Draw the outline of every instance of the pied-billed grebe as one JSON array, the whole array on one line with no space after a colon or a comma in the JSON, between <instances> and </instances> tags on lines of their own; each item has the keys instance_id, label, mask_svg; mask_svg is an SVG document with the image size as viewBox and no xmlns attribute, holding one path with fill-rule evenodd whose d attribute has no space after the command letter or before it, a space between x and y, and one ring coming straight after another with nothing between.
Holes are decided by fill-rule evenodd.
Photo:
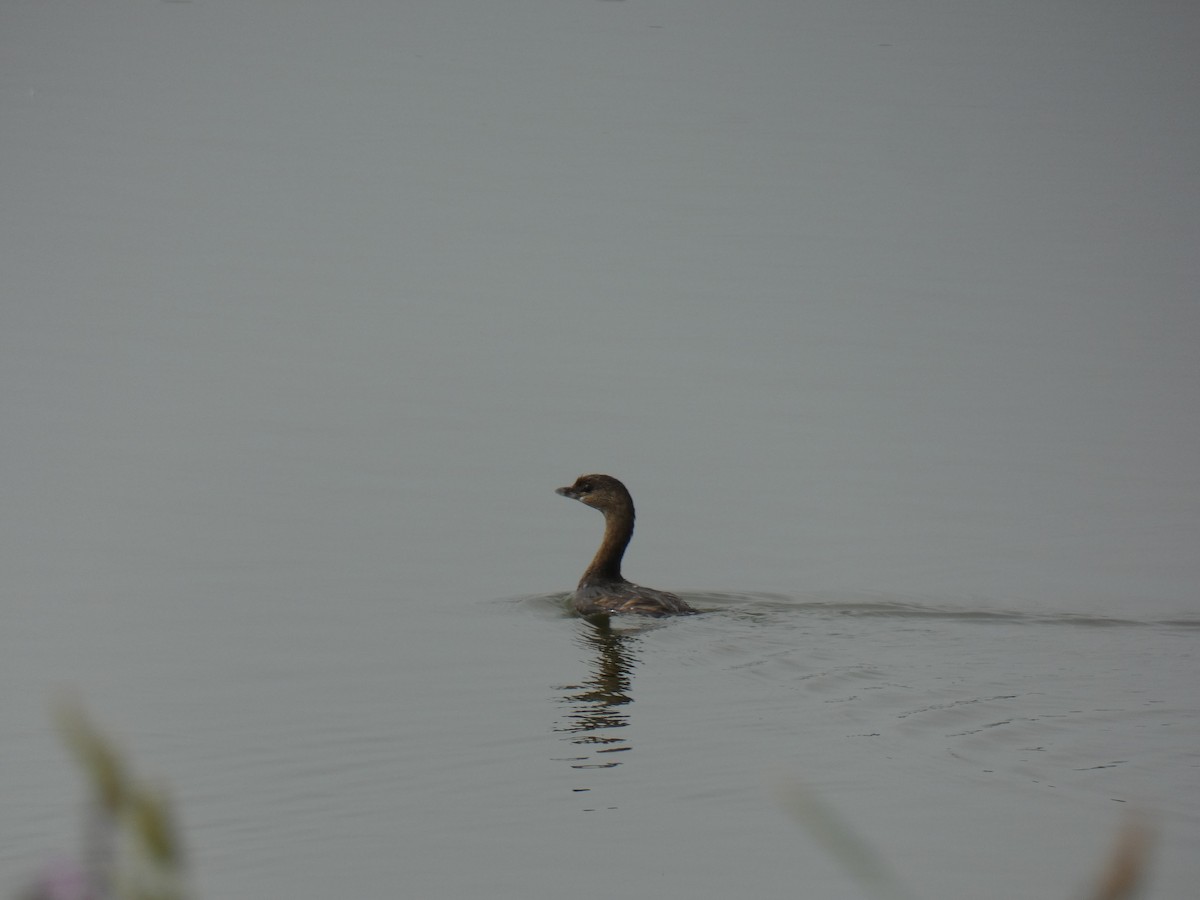
<instances>
[{"instance_id":1,"label":"pied-billed grebe","mask_svg":"<svg viewBox=\"0 0 1200 900\"><path fill-rule=\"evenodd\" d=\"M696 613L694 609L676 595L635 585L623 578L620 569L622 558L634 530L635 513L631 494L620 481L609 475L594 474L580 476L573 485L556 489L556 493L579 501L602 512L605 518L605 530L602 542L592 561L584 573L572 598L574 608L581 615L614 612L658 616Z\"/></svg>"}]
</instances>

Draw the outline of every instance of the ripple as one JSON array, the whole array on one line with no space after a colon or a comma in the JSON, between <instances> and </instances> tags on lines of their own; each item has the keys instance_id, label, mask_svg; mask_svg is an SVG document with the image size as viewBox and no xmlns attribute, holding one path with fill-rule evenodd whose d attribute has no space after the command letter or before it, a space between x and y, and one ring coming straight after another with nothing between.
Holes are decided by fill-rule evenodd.
<instances>
[{"instance_id":1,"label":"ripple","mask_svg":"<svg viewBox=\"0 0 1200 900\"><path fill-rule=\"evenodd\" d=\"M1111 627L1165 627L1184 630L1200 630L1200 618L1143 619L1069 612L1042 612L991 607L976 601L971 605L927 598L873 592L856 593L830 592L790 595L776 592L681 590L675 592L702 613L722 615L745 621L767 622L798 616L828 618L879 618L903 620L943 620L985 624L989 623L1053 625L1102 628ZM570 591L506 597L496 602L521 605L536 612L557 617L574 615L570 607Z\"/></svg>"}]
</instances>

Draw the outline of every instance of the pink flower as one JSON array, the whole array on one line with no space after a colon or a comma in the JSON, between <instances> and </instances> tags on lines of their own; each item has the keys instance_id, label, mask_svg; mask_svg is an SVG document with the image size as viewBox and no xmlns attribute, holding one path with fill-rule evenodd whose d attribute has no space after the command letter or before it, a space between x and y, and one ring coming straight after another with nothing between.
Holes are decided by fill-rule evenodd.
<instances>
[{"instance_id":1,"label":"pink flower","mask_svg":"<svg viewBox=\"0 0 1200 900\"><path fill-rule=\"evenodd\" d=\"M87 874L81 866L74 861L63 858L47 864L40 874L21 896L21 900L99 900L99 895L88 882Z\"/></svg>"}]
</instances>

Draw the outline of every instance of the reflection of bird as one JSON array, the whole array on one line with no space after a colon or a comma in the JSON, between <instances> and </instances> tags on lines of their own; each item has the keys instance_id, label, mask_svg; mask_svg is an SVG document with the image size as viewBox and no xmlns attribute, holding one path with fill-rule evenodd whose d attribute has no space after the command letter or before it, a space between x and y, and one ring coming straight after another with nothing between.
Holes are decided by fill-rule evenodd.
<instances>
[{"instance_id":1,"label":"reflection of bird","mask_svg":"<svg viewBox=\"0 0 1200 900\"><path fill-rule=\"evenodd\" d=\"M631 495L621 482L607 474L582 475L572 486L556 489L558 494L577 500L602 512L605 518L605 530L602 542L593 559L583 575L572 598L574 609L582 615L615 612L628 612L657 616L697 612L676 595L636 585L622 578L620 568L622 559L634 529L635 513Z\"/></svg>"},{"instance_id":2,"label":"reflection of bird","mask_svg":"<svg viewBox=\"0 0 1200 900\"><path fill-rule=\"evenodd\" d=\"M630 749L627 741L610 732L629 724L627 714L622 708L634 701L630 692L632 661L628 643L636 638L612 630L603 623L585 631L580 637L580 641L596 652L591 677L579 684L565 687L564 699L571 707L567 723L555 730L570 734L571 743L597 746L596 753L617 753ZM575 768L610 768L620 764L615 761L586 763L587 757L578 757L572 763Z\"/></svg>"}]
</instances>

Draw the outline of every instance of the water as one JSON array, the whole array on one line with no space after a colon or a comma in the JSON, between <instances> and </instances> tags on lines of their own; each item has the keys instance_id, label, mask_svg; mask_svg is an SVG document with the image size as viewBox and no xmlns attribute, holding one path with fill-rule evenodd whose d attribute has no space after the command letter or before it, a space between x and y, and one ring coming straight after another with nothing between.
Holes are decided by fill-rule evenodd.
<instances>
[{"instance_id":1,"label":"water","mask_svg":"<svg viewBox=\"0 0 1200 900\"><path fill-rule=\"evenodd\" d=\"M1197 215L1194 14L1146 16L1140 7L964 7L748 3L270 4L193 2L9 4L0 14L3 302L0 306L0 605L5 714L0 730L0 867L7 886L76 841L80 786L49 725L48 700L67 687L177 796L202 896L477 895L859 897L867 893L780 805L797 781L835 809L922 897L1075 896L1098 869L1126 811L1142 810L1159 833L1149 897L1189 896L1198 875L1200 527ZM685 596L706 614L600 632L561 605L600 538L600 517L552 493L586 471L609 471L629 483L640 513L626 574Z\"/></svg>"}]
</instances>

